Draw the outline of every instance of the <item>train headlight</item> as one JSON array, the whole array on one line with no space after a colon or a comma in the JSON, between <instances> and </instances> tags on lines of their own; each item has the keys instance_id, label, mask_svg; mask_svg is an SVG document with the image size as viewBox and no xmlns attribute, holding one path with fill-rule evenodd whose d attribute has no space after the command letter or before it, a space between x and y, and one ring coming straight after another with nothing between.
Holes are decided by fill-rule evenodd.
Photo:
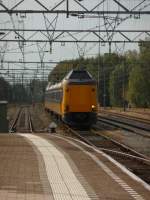
<instances>
[{"instance_id":1,"label":"train headlight","mask_svg":"<svg viewBox=\"0 0 150 200\"><path fill-rule=\"evenodd\" d=\"M96 106L94 105L90 106L92 107L92 111L96 111Z\"/></svg>"}]
</instances>

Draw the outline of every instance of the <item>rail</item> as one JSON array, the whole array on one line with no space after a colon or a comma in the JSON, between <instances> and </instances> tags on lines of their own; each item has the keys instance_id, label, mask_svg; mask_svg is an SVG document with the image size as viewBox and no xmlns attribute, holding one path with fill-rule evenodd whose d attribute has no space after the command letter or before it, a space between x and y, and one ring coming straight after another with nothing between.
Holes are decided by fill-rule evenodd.
<instances>
[{"instance_id":1,"label":"rail","mask_svg":"<svg viewBox=\"0 0 150 200\"><path fill-rule=\"evenodd\" d=\"M22 107L18 110L18 111L15 116L12 124L9 130L10 133L19 132L27 132L32 133L34 131L32 121L30 112L28 108L29 107L24 107L26 106Z\"/></svg>"},{"instance_id":2,"label":"rail","mask_svg":"<svg viewBox=\"0 0 150 200\"><path fill-rule=\"evenodd\" d=\"M73 137L77 138L91 146L96 149L98 149L104 152L109 155L120 163L122 164L136 175L138 176L145 181L145 182L150 183L149 170L150 172L150 158L138 152L133 149L110 138L106 136L98 134L97 131L93 130L87 131L83 131L75 130L67 126L66 127L67 132L71 133ZM109 149L108 147L109 145Z\"/></svg>"}]
</instances>

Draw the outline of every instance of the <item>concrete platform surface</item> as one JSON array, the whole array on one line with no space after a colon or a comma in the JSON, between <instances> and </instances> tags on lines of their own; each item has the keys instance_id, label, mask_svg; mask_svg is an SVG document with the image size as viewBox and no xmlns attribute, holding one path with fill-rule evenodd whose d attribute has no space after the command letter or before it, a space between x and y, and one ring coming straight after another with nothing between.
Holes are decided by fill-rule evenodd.
<instances>
[{"instance_id":1,"label":"concrete platform surface","mask_svg":"<svg viewBox=\"0 0 150 200\"><path fill-rule=\"evenodd\" d=\"M128 200L132 199L143 200L149 200L150 190L149 185L145 184L127 171L121 168L107 156L101 152L96 151L84 144L78 141L57 135L43 134L0 134L0 200L77 200L112 200Z\"/></svg>"}]
</instances>

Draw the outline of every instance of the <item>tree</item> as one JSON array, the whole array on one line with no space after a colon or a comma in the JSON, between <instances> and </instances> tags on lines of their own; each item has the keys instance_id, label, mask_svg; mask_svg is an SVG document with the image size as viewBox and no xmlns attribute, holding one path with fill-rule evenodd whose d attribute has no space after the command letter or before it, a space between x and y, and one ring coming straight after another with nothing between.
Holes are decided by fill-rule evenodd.
<instances>
[{"instance_id":1,"label":"tree","mask_svg":"<svg viewBox=\"0 0 150 200\"><path fill-rule=\"evenodd\" d=\"M149 91L150 85L150 80L146 78L147 76L147 71L146 71L139 65L133 68L130 74L129 82L128 97L128 98L131 103L132 104L139 107L149 107L150 105L150 89ZM150 73L148 71L149 75L148 74L149 78Z\"/></svg>"},{"instance_id":2,"label":"tree","mask_svg":"<svg viewBox=\"0 0 150 200\"><path fill-rule=\"evenodd\" d=\"M32 80L30 84L30 88L31 94L32 102L40 102L44 101L45 88L46 88L47 83L46 81L36 80Z\"/></svg>"},{"instance_id":3,"label":"tree","mask_svg":"<svg viewBox=\"0 0 150 200\"><path fill-rule=\"evenodd\" d=\"M111 106L109 105L118 106L122 106L126 100L133 104L137 106L149 106L150 104L149 96L150 96L150 53L150 45L149 38L146 38L147 43L143 42L140 42L139 47L140 51L139 52L135 50L131 51L127 51L124 55L120 55L115 53L100 55L95 56L97 57L86 58L82 58L71 60L65 61L58 64L49 75L49 81L53 84L61 81L70 70L76 68L83 67L88 70L97 81L98 83L98 97L99 101L102 106ZM140 93L142 95L139 97Z\"/></svg>"},{"instance_id":4,"label":"tree","mask_svg":"<svg viewBox=\"0 0 150 200\"><path fill-rule=\"evenodd\" d=\"M10 84L2 77L0 77L0 100L12 101L11 100L11 93L12 93Z\"/></svg>"},{"instance_id":5,"label":"tree","mask_svg":"<svg viewBox=\"0 0 150 200\"><path fill-rule=\"evenodd\" d=\"M28 96L25 88L22 84L18 83L17 83L13 85L12 88L12 101L15 103L23 103L27 101L27 96Z\"/></svg>"},{"instance_id":6,"label":"tree","mask_svg":"<svg viewBox=\"0 0 150 200\"><path fill-rule=\"evenodd\" d=\"M150 41L149 43L150 38L146 38L147 43L143 42L140 42L139 45L140 52L138 57L138 61L135 66L135 63L130 73L129 84L128 94L128 98L131 103L132 104L139 107L150 107Z\"/></svg>"},{"instance_id":7,"label":"tree","mask_svg":"<svg viewBox=\"0 0 150 200\"><path fill-rule=\"evenodd\" d=\"M110 76L109 87L110 103L113 106L123 106L123 105L126 101L126 94L127 82L128 84L127 80L128 78L125 70L125 66L123 65L118 65L120 66L116 66L115 71L114 69Z\"/></svg>"}]
</instances>

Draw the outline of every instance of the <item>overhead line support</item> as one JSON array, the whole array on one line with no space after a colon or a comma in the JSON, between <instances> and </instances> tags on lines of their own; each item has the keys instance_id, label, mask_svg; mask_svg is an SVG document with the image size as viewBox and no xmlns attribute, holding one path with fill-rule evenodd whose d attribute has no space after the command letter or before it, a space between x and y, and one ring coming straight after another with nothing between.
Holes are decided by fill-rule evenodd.
<instances>
[{"instance_id":1,"label":"overhead line support","mask_svg":"<svg viewBox=\"0 0 150 200\"><path fill-rule=\"evenodd\" d=\"M90 30L86 29L81 29L83 30L78 29L74 30L76 29L55 29L55 33L56 32L80 32L80 33L85 32L93 33L94 32L99 32L97 33L102 32L150 32L150 30L143 29L141 30L137 29L139 30L127 29L123 29L107 30L103 29L99 30L95 29L94 31L94 29ZM54 29L29 29L25 28L27 29L20 29L14 28L16 29L8 28L0 28L1 33L3 30L3 32L6 31L16 31L33 32L35 31L40 32L53 32L54 30Z\"/></svg>"},{"instance_id":2,"label":"overhead line support","mask_svg":"<svg viewBox=\"0 0 150 200\"><path fill-rule=\"evenodd\" d=\"M133 14L142 15L149 15L150 13L150 11L149 10L145 11L131 11L133 10L127 11L123 10L121 11L115 10L117 11L112 10L108 11L107 10L103 11L104 10L98 11L93 11L83 10L79 11L75 10L70 10L69 13L69 15L72 15L77 14L75 15L84 14L90 14L94 15L95 14L99 15L110 14L121 14L128 15L132 14L135 15ZM34 14L46 13L47 14L66 14L69 12L66 10L13 10L4 8L6 9L4 10L0 10L0 13L17 14L16 13Z\"/></svg>"},{"instance_id":3,"label":"overhead line support","mask_svg":"<svg viewBox=\"0 0 150 200\"><path fill-rule=\"evenodd\" d=\"M117 4L127 12L130 12L126 7L116 0L112 0Z\"/></svg>"},{"instance_id":4,"label":"overhead line support","mask_svg":"<svg viewBox=\"0 0 150 200\"><path fill-rule=\"evenodd\" d=\"M150 43L150 41L138 40L134 41L136 40L113 40L115 41L105 40L100 41L98 40L81 40L83 41L79 40L74 41L72 40L53 40L50 42L57 43L96 43L100 42L101 43L110 43L108 42L115 43L141 43L139 42L146 43ZM49 40L15 40L11 39L13 40L3 39L5 40L0 40L0 42L39 42L37 43L49 42Z\"/></svg>"},{"instance_id":5,"label":"overhead line support","mask_svg":"<svg viewBox=\"0 0 150 200\"><path fill-rule=\"evenodd\" d=\"M69 0L66 0L66 5L67 13L66 17L67 16L68 19L69 17Z\"/></svg>"},{"instance_id":6,"label":"overhead line support","mask_svg":"<svg viewBox=\"0 0 150 200\"><path fill-rule=\"evenodd\" d=\"M4 60L3 63L13 63L11 64L15 63L24 64L22 63L31 64L41 64L41 62L39 61L23 61L25 62L21 61L10 61ZM42 62L45 64L56 64L61 62L66 63L63 61L46 61L48 62L44 61Z\"/></svg>"}]
</instances>

